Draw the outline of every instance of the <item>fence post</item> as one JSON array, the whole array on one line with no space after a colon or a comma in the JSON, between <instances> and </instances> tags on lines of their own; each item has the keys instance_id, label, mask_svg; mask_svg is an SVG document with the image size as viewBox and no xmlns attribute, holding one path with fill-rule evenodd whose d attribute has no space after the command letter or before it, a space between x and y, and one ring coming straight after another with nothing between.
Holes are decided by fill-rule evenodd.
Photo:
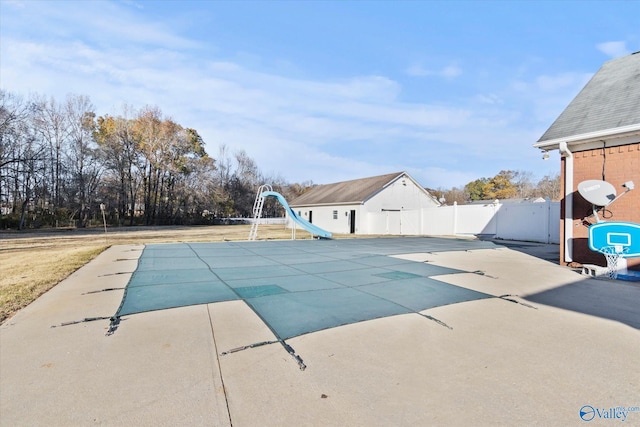
<instances>
[{"instance_id":1,"label":"fence post","mask_svg":"<svg viewBox=\"0 0 640 427\"><path fill-rule=\"evenodd\" d=\"M456 235L457 233L457 201L454 201L453 208L453 235Z\"/></svg>"},{"instance_id":2,"label":"fence post","mask_svg":"<svg viewBox=\"0 0 640 427\"><path fill-rule=\"evenodd\" d=\"M499 218L501 210L500 207L500 203L498 199L496 199L492 204L493 215L494 221L495 232L494 237L496 238L500 238L499 233Z\"/></svg>"},{"instance_id":3,"label":"fence post","mask_svg":"<svg viewBox=\"0 0 640 427\"><path fill-rule=\"evenodd\" d=\"M551 213L551 202L549 197L545 197L546 212L547 212L545 224L545 228L546 242L547 244L551 243L550 229Z\"/></svg>"}]
</instances>

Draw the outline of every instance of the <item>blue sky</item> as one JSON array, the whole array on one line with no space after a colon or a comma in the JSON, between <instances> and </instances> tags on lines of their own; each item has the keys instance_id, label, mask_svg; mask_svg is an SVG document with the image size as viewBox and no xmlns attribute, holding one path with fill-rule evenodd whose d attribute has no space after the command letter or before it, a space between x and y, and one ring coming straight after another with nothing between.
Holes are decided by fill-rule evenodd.
<instances>
[{"instance_id":1,"label":"blue sky","mask_svg":"<svg viewBox=\"0 0 640 427\"><path fill-rule=\"evenodd\" d=\"M184 126L196 128L205 140L208 152L215 157L221 144L246 151L266 174L279 175L292 183L311 180L319 184L406 170L424 186L450 188L509 169L532 172L536 179L559 171L559 158L555 152L547 162L532 146L604 62L640 50L640 1L537 1L448 1L257 2L245 1L0 1L0 87L19 94L39 93L63 101L68 93L89 95L99 114L120 114L125 103L137 108L153 104Z\"/></svg>"}]
</instances>

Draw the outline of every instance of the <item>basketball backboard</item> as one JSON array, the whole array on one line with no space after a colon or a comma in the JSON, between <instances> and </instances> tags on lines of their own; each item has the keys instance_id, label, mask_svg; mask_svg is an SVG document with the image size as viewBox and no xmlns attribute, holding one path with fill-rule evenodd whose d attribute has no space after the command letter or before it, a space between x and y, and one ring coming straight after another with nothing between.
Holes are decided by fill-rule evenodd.
<instances>
[{"instance_id":1,"label":"basketball backboard","mask_svg":"<svg viewBox=\"0 0 640 427\"><path fill-rule=\"evenodd\" d=\"M613 247L622 257L627 258L640 257L640 224L628 222L601 222L591 225L589 228L588 244L590 249L597 252L603 252L605 247Z\"/></svg>"}]
</instances>

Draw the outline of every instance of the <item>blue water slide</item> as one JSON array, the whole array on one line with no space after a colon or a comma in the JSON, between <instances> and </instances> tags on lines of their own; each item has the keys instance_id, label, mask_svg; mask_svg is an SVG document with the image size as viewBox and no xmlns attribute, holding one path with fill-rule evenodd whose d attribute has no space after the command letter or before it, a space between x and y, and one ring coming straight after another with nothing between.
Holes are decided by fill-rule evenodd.
<instances>
[{"instance_id":1,"label":"blue water slide","mask_svg":"<svg viewBox=\"0 0 640 427\"><path fill-rule=\"evenodd\" d=\"M272 191L266 191L261 194L261 197L272 197L276 198L279 203L283 206L293 221L312 234L323 238L331 239L333 234L315 225L300 217L288 204L286 200L280 193Z\"/></svg>"}]
</instances>

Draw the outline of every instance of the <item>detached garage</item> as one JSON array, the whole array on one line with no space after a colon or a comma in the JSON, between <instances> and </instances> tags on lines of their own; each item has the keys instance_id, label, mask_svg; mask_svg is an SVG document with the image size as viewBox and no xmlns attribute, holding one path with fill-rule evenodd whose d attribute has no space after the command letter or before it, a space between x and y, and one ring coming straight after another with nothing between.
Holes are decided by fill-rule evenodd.
<instances>
[{"instance_id":1,"label":"detached garage","mask_svg":"<svg viewBox=\"0 0 640 427\"><path fill-rule=\"evenodd\" d=\"M333 233L350 234L391 234L395 235L406 234L420 234L423 227L421 209L439 206L439 202L404 171L391 174L316 186L288 204L303 218L316 225Z\"/></svg>"}]
</instances>

